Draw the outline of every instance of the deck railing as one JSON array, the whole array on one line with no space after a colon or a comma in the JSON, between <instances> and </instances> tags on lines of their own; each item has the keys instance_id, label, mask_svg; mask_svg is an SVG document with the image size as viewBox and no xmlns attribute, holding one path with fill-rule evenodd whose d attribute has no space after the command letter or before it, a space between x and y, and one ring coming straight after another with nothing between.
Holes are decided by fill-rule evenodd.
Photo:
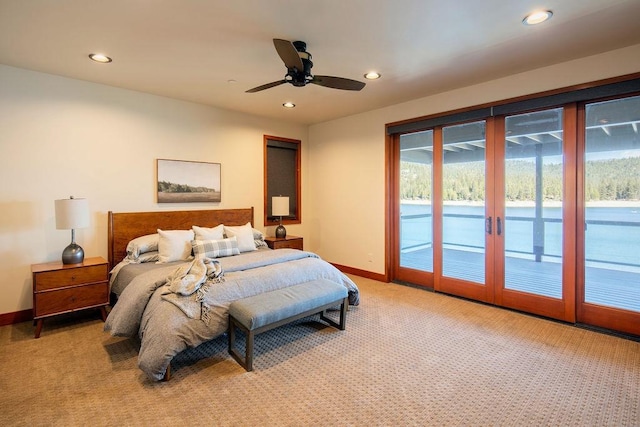
<instances>
[{"instance_id":1,"label":"deck railing","mask_svg":"<svg viewBox=\"0 0 640 427\"><path fill-rule=\"evenodd\" d=\"M541 245L539 238L537 244L533 244L530 251L506 247L506 252L512 254L529 255L539 263L541 260L539 255L551 258L560 258L561 254L546 250L543 237ZM594 220L587 220L585 224L585 232L591 226L603 226L626 227L635 228L640 227L640 222L624 221ZM443 215L445 219L449 218L456 219L464 219L479 220L478 225L480 229L484 229L484 215L464 214L454 214L451 213ZM601 263L633 267L640 267L640 263L624 262L617 260L588 257L586 261L597 263ZM444 241L443 246L452 247L483 250L484 246L475 245L469 242L455 241ZM505 231L508 226L509 222L527 222L531 223L532 230L536 219L535 217L514 216L505 216ZM409 251L432 246L432 240L428 239L419 243L401 247L401 251ZM418 220L431 218L433 214L406 214L401 216L401 221ZM557 218L545 218L541 218L543 226L542 229L543 234L547 224L561 224L563 219ZM537 240L533 238L533 230L532 232L532 242ZM622 235L627 234L622 231Z\"/></svg>"}]
</instances>

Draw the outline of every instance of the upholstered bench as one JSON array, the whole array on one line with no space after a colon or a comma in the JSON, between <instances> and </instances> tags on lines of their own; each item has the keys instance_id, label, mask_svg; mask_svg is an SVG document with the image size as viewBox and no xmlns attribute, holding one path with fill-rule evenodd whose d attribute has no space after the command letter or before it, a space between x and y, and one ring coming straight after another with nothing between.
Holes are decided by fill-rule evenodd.
<instances>
[{"instance_id":1,"label":"upholstered bench","mask_svg":"<svg viewBox=\"0 0 640 427\"><path fill-rule=\"evenodd\" d=\"M346 316L348 305L348 292L344 286L325 279L318 279L289 287L260 294L232 302L229 308L229 323L228 336L229 352L239 364L248 371L252 371L254 337L261 333L288 323L298 319L320 313L320 319L341 330L345 330ZM235 340L236 328L240 329L245 335L246 339L245 356L241 355L235 347ZM340 306L339 323L326 316L326 309Z\"/></svg>"}]
</instances>

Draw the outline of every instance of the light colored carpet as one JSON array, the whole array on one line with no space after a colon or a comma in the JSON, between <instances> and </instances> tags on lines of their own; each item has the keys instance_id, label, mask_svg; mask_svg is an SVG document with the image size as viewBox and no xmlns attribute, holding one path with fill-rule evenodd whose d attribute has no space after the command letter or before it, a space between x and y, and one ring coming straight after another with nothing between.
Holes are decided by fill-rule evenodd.
<instances>
[{"instance_id":1,"label":"light colored carpet","mask_svg":"<svg viewBox=\"0 0 640 427\"><path fill-rule=\"evenodd\" d=\"M640 343L410 287L383 283L352 276L361 289L361 305L348 312L347 329L341 332L308 319L257 336L254 372L245 372L228 354L225 336L180 355L174 362L171 382L150 382L137 367L137 342L113 337L102 331L103 324L93 312L46 320L40 340L33 339L32 322L0 327L0 422L4 425L105 425L328 426L459 425L640 426Z\"/></svg>"}]
</instances>

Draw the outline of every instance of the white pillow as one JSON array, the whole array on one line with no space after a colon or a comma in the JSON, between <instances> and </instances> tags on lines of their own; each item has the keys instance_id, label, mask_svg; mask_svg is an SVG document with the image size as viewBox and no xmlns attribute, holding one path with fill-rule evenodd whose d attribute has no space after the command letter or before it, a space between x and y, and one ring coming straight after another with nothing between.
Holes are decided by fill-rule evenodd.
<instances>
[{"instance_id":1,"label":"white pillow","mask_svg":"<svg viewBox=\"0 0 640 427\"><path fill-rule=\"evenodd\" d=\"M190 260L192 247L191 242L194 238L194 234L192 230L168 230L164 231L158 228L159 240L158 248L159 252L159 259L157 263L164 263L181 260Z\"/></svg>"},{"instance_id":2,"label":"white pillow","mask_svg":"<svg viewBox=\"0 0 640 427\"><path fill-rule=\"evenodd\" d=\"M140 255L149 252L158 250L159 234L150 234L135 238L129 242L126 249L127 253L127 258L132 261L137 261Z\"/></svg>"},{"instance_id":3,"label":"white pillow","mask_svg":"<svg viewBox=\"0 0 640 427\"><path fill-rule=\"evenodd\" d=\"M256 251L256 246L254 241L253 230L249 221L248 223L243 226L238 226L232 227L224 226L224 231L227 237L237 237L239 251L241 252Z\"/></svg>"},{"instance_id":4,"label":"white pillow","mask_svg":"<svg viewBox=\"0 0 640 427\"><path fill-rule=\"evenodd\" d=\"M195 224L192 228L195 234L195 240L222 240L224 237L224 226L221 224L217 226L212 228L195 226Z\"/></svg>"}]
</instances>

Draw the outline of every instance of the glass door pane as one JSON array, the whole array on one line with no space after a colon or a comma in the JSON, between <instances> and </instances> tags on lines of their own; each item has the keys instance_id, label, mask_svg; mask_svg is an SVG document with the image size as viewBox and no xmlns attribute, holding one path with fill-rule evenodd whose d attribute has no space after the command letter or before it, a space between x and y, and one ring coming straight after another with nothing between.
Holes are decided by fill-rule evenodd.
<instances>
[{"instance_id":1,"label":"glass door pane","mask_svg":"<svg viewBox=\"0 0 640 427\"><path fill-rule=\"evenodd\" d=\"M442 275L449 277L484 285L485 279L485 121L443 127L443 154L442 191L443 207L442 230Z\"/></svg>"},{"instance_id":2,"label":"glass door pane","mask_svg":"<svg viewBox=\"0 0 640 427\"><path fill-rule=\"evenodd\" d=\"M401 135L400 140L400 175L399 179L400 209L399 239L400 243L400 266L405 268L433 272L432 201L433 141L433 130Z\"/></svg>"},{"instance_id":3,"label":"glass door pane","mask_svg":"<svg viewBox=\"0 0 640 427\"><path fill-rule=\"evenodd\" d=\"M498 234L502 233L505 239L504 262L504 288L513 290L560 299L562 294L563 193L563 111L561 108L505 117L505 170L504 175L505 197L505 216L496 226Z\"/></svg>"},{"instance_id":4,"label":"glass door pane","mask_svg":"<svg viewBox=\"0 0 640 427\"><path fill-rule=\"evenodd\" d=\"M627 310L640 312L640 96L624 99L590 104L586 105L585 169L585 213L584 271L585 281L584 302Z\"/></svg>"}]
</instances>

